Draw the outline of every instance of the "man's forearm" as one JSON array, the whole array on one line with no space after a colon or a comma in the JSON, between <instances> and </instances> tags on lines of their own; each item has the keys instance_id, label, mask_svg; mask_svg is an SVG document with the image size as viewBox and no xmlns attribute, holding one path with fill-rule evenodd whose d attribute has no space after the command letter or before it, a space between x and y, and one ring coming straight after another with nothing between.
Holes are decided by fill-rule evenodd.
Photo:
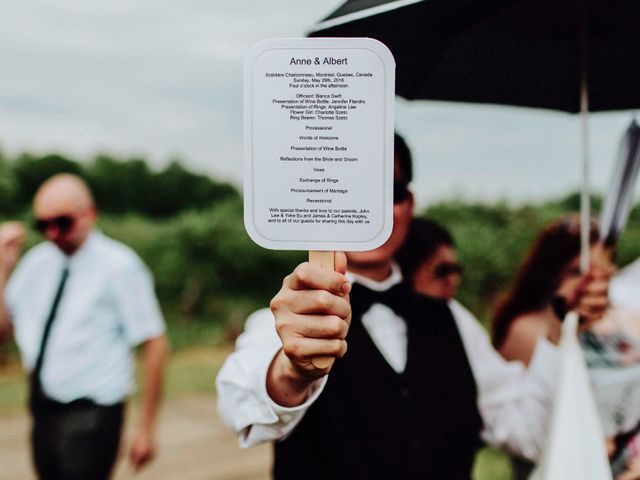
<instances>
[{"instance_id":1,"label":"man's forearm","mask_svg":"<svg viewBox=\"0 0 640 480\"><path fill-rule=\"evenodd\" d=\"M0 271L0 341L8 339L11 333L12 329L9 312L4 299L6 284L8 280L8 275L6 272Z\"/></svg>"},{"instance_id":2,"label":"man's forearm","mask_svg":"<svg viewBox=\"0 0 640 480\"><path fill-rule=\"evenodd\" d=\"M143 345L143 387L142 408L140 420L140 428L152 432L154 428L157 415L162 394L162 388L164 372L169 348L166 336L164 335L146 341Z\"/></svg>"}]
</instances>

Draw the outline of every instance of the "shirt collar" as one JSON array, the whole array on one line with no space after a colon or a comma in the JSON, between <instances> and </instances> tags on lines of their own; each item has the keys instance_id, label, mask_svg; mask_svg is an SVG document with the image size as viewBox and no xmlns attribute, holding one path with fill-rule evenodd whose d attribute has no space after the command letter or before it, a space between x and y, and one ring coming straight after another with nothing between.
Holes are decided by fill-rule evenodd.
<instances>
[{"instance_id":1,"label":"shirt collar","mask_svg":"<svg viewBox=\"0 0 640 480\"><path fill-rule=\"evenodd\" d=\"M356 274L352 272L347 272L346 275L350 282L357 282L370 289L376 291L385 291L403 280L402 274L397 264L394 261L391 265L391 271L388 277L381 281L376 281L361 275Z\"/></svg>"},{"instance_id":2,"label":"shirt collar","mask_svg":"<svg viewBox=\"0 0 640 480\"><path fill-rule=\"evenodd\" d=\"M102 234L95 229L90 232L85 240L77 250L70 255L67 255L51 243L58 256L61 258L62 264L70 268L77 264L82 262L86 258L90 257L92 251L94 246L99 240L98 237Z\"/></svg>"}]
</instances>

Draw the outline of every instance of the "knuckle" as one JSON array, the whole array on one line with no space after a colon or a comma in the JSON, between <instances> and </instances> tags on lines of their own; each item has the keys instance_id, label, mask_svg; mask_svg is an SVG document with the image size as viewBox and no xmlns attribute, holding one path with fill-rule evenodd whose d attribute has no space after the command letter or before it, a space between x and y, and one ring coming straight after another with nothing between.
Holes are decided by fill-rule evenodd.
<instances>
[{"instance_id":1,"label":"knuckle","mask_svg":"<svg viewBox=\"0 0 640 480\"><path fill-rule=\"evenodd\" d=\"M334 355L340 355L340 354L342 350L342 344L343 340L337 339L332 339L334 340L330 340L330 346L331 354Z\"/></svg>"},{"instance_id":2,"label":"knuckle","mask_svg":"<svg viewBox=\"0 0 640 480\"><path fill-rule=\"evenodd\" d=\"M344 299L339 299L343 302L342 305L341 312L339 316L344 320L350 322L351 315L352 311L350 302L346 299L342 298Z\"/></svg>"},{"instance_id":3,"label":"knuckle","mask_svg":"<svg viewBox=\"0 0 640 480\"><path fill-rule=\"evenodd\" d=\"M309 282L311 275L309 271L309 266L308 261L297 266L294 271L292 275L299 281L305 284Z\"/></svg>"},{"instance_id":4,"label":"knuckle","mask_svg":"<svg viewBox=\"0 0 640 480\"><path fill-rule=\"evenodd\" d=\"M270 310L275 313L277 311L281 310L283 306L284 302L284 301L281 294L279 294L272 298L272 299L269 306Z\"/></svg>"},{"instance_id":5,"label":"knuckle","mask_svg":"<svg viewBox=\"0 0 640 480\"><path fill-rule=\"evenodd\" d=\"M318 292L317 291L316 302L317 307L322 311L329 311L333 304L333 296L328 292L323 290Z\"/></svg>"},{"instance_id":6,"label":"knuckle","mask_svg":"<svg viewBox=\"0 0 640 480\"><path fill-rule=\"evenodd\" d=\"M348 307L344 317L342 317L345 322L346 322L348 328L350 326L352 319L352 312L351 305L348 305Z\"/></svg>"},{"instance_id":7,"label":"knuckle","mask_svg":"<svg viewBox=\"0 0 640 480\"><path fill-rule=\"evenodd\" d=\"M346 334L346 326L344 321L338 317L334 316L327 317L326 327L327 333L332 337L343 339Z\"/></svg>"},{"instance_id":8,"label":"knuckle","mask_svg":"<svg viewBox=\"0 0 640 480\"><path fill-rule=\"evenodd\" d=\"M344 340L342 340L340 346L340 351L338 354L338 355L341 359L346 353L348 348L348 345L346 341Z\"/></svg>"},{"instance_id":9,"label":"knuckle","mask_svg":"<svg viewBox=\"0 0 640 480\"><path fill-rule=\"evenodd\" d=\"M295 285L298 281L298 267L296 267L293 271L286 276L284 278L282 282L282 290L294 288Z\"/></svg>"},{"instance_id":10,"label":"knuckle","mask_svg":"<svg viewBox=\"0 0 640 480\"><path fill-rule=\"evenodd\" d=\"M283 343L283 351L287 357L294 358L299 358L302 356L301 353L302 352L300 342L294 340L290 340Z\"/></svg>"},{"instance_id":11,"label":"knuckle","mask_svg":"<svg viewBox=\"0 0 640 480\"><path fill-rule=\"evenodd\" d=\"M291 352L294 357L295 358L299 359L304 357L304 348L302 342L298 341L292 341L290 346L291 348Z\"/></svg>"},{"instance_id":12,"label":"knuckle","mask_svg":"<svg viewBox=\"0 0 640 480\"><path fill-rule=\"evenodd\" d=\"M295 330L295 316L288 314L280 313L275 316L275 328L277 333L281 336L291 335Z\"/></svg>"},{"instance_id":13,"label":"knuckle","mask_svg":"<svg viewBox=\"0 0 640 480\"><path fill-rule=\"evenodd\" d=\"M285 335L288 329L287 327L287 323L283 321L279 320L276 320L275 327L276 331L281 338Z\"/></svg>"},{"instance_id":14,"label":"knuckle","mask_svg":"<svg viewBox=\"0 0 640 480\"><path fill-rule=\"evenodd\" d=\"M289 312L293 311L296 304L297 298L297 293L285 288L284 288L274 296L270 302L269 307L274 314L277 312Z\"/></svg>"}]
</instances>

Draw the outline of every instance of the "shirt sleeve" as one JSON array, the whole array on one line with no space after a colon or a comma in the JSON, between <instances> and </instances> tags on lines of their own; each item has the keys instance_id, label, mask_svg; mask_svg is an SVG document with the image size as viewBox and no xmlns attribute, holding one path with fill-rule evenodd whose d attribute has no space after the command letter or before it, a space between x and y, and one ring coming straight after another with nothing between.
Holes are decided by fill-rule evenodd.
<instances>
[{"instance_id":1,"label":"shirt sleeve","mask_svg":"<svg viewBox=\"0 0 640 480\"><path fill-rule=\"evenodd\" d=\"M308 398L302 405L291 408L283 407L273 402L266 390L266 375L271 362L282 346L281 342L275 330L275 320L270 310L264 309L256 312L247 319L244 332L238 337L235 350L226 360L216 379L216 386L218 398L218 411L225 424L238 435L240 447L249 447L263 442L278 440L287 436L301 420L308 409L320 395L327 380L326 376L313 385Z\"/></svg>"},{"instance_id":2,"label":"shirt sleeve","mask_svg":"<svg viewBox=\"0 0 640 480\"><path fill-rule=\"evenodd\" d=\"M3 294L3 298L5 307L9 316L9 321L12 322L12 318L15 313L15 306L17 302L18 298L18 289L17 284L19 283L17 279L18 275L17 269L9 278L6 284Z\"/></svg>"},{"instance_id":3,"label":"shirt sleeve","mask_svg":"<svg viewBox=\"0 0 640 480\"><path fill-rule=\"evenodd\" d=\"M126 337L130 345L135 346L145 341L162 335L165 330L165 324L157 298L155 294L152 275L142 263L121 270L111 278L111 286L122 317Z\"/></svg>"},{"instance_id":4,"label":"shirt sleeve","mask_svg":"<svg viewBox=\"0 0 640 480\"><path fill-rule=\"evenodd\" d=\"M536 461L541 453L551 412L559 362L559 353L557 348L542 337L538 339L532 360L528 369L520 362L508 362L493 347L486 332L475 317L461 305L455 301L450 304L464 344L478 388L478 406L484 422L482 434L483 440L492 445L502 448L531 460Z\"/></svg>"},{"instance_id":5,"label":"shirt sleeve","mask_svg":"<svg viewBox=\"0 0 640 480\"><path fill-rule=\"evenodd\" d=\"M29 287L29 272L36 268L37 262L34 253L36 249L32 249L23 256L18 262L14 270L9 277L5 286L3 299L9 316L9 321L13 323L15 319L16 311L21 302L28 298L32 301L33 296Z\"/></svg>"}]
</instances>

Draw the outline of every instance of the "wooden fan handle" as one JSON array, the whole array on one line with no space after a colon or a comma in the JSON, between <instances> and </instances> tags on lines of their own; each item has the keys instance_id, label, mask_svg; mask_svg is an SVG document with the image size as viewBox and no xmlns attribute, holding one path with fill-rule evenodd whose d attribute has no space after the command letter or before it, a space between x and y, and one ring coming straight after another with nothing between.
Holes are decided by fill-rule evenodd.
<instances>
[{"instance_id":1,"label":"wooden fan handle","mask_svg":"<svg viewBox=\"0 0 640 480\"><path fill-rule=\"evenodd\" d=\"M311 264L319 266L326 269L334 270L335 266L334 261L334 251L309 251L309 261ZM314 366L319 369L327 369L333 365L335 358L331 356L318 356L311 359L311 361Z\"/></svg>"}]
</instances>

